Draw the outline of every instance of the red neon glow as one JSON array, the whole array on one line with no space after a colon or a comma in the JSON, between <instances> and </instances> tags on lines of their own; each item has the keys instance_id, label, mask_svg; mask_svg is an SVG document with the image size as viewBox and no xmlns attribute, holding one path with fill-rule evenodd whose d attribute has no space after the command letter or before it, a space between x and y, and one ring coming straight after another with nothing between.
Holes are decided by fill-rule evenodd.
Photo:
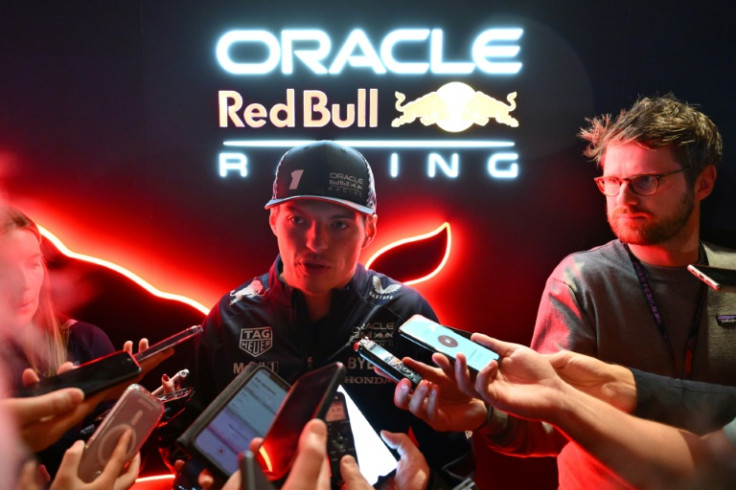
<instances>
[{"instance_id":1,"label":"red neon glow","mask_svg":"<svg viewBox=\"0 0 736 490\"><path fill-rule=\"evenodd\" d=\"M381 256L392 250L407 244L433 238L444 232L447 238L445 251L443 256L439 263L435 268L425 275L412 279L403 281L404 284L411 285L426 281L437 275L447 262L450 256L452 241L451 230L449 222L445 222L436 229L428 233L407 238L402 239L385 246L376 252L366 263L365 267L370 268L373 263Z\"/></svg>"},{"instance_id":2,"label":"red neon glow","mask_svg":"<svg viewBox=\"0 0 736 490\"><path fill-rule=\"evenodd\" d=\"M43 227L39 226L42 235L47 239L63 254L68 257L85 262L91 263L114 271L126 277L139 285L151 294L160 298L177 301L191 306L206 315L210 310L200 303L190 298L180 295L163 292L152 285L136 274L118 265L106 260L74 252L65 246L63 242Z\"/></svg>"},{"instance_id":3,"label":"red neon glow","mask_svg":"<svg viewBox=\"0 0 736 490\"><path fill-rule=\"evenodd\" d=\"M267 472L272 472L273 470L272 464L269 456L267 452L263 446L262 445L259 449L259 453L261 456L267 468L266 469Z\"/></svg>"},{"instance_id":4,"label":"red neon glow","mask_svg":"<svg viewBox=\"0 0 736 490\"><path fill-rule=\"evenodd\" d=\"M141 477L136 479L134 484L131 488L134 490L146 490L167 489L171 488L171 483L176 476L172 474L163 474L161 475Z\"/></svg>"}]
</instances>

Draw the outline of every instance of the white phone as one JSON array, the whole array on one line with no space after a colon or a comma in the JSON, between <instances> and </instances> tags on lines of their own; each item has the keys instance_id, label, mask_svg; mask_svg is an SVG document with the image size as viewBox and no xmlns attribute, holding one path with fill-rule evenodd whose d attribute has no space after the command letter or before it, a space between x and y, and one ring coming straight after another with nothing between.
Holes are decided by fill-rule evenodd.
<instances>
[{"instance_id":1,"label":"white phone","mask_svg":"<svg viewBox=\"0 0 736 490\"><path fill-rule=\"evenodd\" d=\"M153 396L144 388L137 384L131 384L116 403L87 442L78 469L78 476L85 482L92 482L104 469L125 429L131 429L133 433L126 455L126 461L132 459L146 441L161 418L164 411L163 403Z\"/></svg>"}]
</instances>

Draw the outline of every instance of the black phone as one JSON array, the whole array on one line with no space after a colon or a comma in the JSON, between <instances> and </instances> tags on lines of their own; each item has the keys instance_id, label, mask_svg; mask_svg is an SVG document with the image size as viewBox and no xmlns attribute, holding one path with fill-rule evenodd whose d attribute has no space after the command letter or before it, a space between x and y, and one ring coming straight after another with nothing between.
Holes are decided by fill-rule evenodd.
<instances>
[{"instance_id":1,"label":"black phone","mask_svg":"<svg viewBox=\"0 0 736 490\"><path fill-rule=\"evenodd\" d=\"M87 442L78 467L78 475L84 482L92 482L104 469L123 432L129 428L132 432L132 437L129 442L125 460L129 461L138 452L150 435L164 413L164 405L141 386L136 384L131 384L111 409L97 429Z\"/></svg>"},{"instance_id":2,"label":"black phone","mask_svg":"<svg viewBox=\"0 0 736 490\"><path fill-rule=\"evenodd\" d=\"M351 455L357 460L358 459L355 442L352 431L345 395L341 392L336 392L333 400L325 416L325 420L328 431L327 449L331 472L331 482L332 488L339 489L342 487L343 481L340 469L340 461L344 455Z\"/></svg>"},{"instance_id":3,"label":"black phone","mask_svg":"<svg viewBox=\"0 0 736 490\"><path fill-rule=\"evenodd\" d=\"M422 378L418 373L404 365L404 363L390 352L375 342L367 338L364 338L354 344L354 350L362 357L370 362L393 379L398 382L402 379L408 379L411 383L412 389L416 388Z\"/></svg>"},{"instance_id":4,"label":"black phone","mask_svg":"<svg viewBox=\"0 0 736 490\"><path fill-rule=\"evenodd\" d=\"M297 379L289 391L270 426L256 455L256 459L267 478L279 487L288 474L296 455L299 438L304 427L310 419L317 418L324 420L339 385L345 377L346 369L342 363L336 362L306 373Z\"/></svg>"},{"instance_id":5,"label":"black phone","mask_svg":"<svg viewBox=\"0 0 736 490\"><path fill-rule=\"evenodd\" d=\"M238 469L238 456L248 448L253 437L262 437L267 431L290 387L288 383L268 368L251 362L205 409L177 440L178 444L196 460L204 465L218 478L224 481Z\"/></svg>"},{"instance_id":6,"label":"black phone","mask_svg":"<svg viewBox=\"0 0 736 490\"><path fill-rule=\"evenodd\" d=\"M458 353L462 353L466 356L468 368L472 371L477 372L493 360L499 360L499 355L493 351L472 341L449 328L420 315L414 315L399 327L400 334L410 340L427 349L444 354L454 361Z\"/></svg>"},{"instance_id":7,"label":"black phone","mask_svg":"<svg viewBox=\"0 0 736 490\"><path fill-rule=\"evenodd\" d=\"M699 279L716 291L720 291L725 289L732 290L736 290L736 269L729 269L703 265L697 265L691 264L686 268Z\"/></svg>"},{"instance_id":8,"label":"black phone","mask_svg":"<svg viewBox=\"0 0 736 490\"><path fill-rule=\"evenodd\" d=\"M82 364L73 369L41 380L37 383L21 389L15 394L20 397L38 396L49 392L64 388L73 387L79 388L88 396L111 387L135 377L141 373L141 367L132 355L124 351L119 351Z\"/></svg>"},{"instance_id":9,"label":"black phone","mask_svg":"<svg viewBox=\"0 0 736 490\"><path fill-rule=\"evenodd\" d=\"M274 490L275 488L265 476L260 466L256 463L254 455L250 450L245 450L240 457L241 485L241 490Z\"/></svg>"},{"instance_id":10,"label":"black phone","mask_svg":"<svg viewBox=\"0 0 736 490\"><path fill-rule=\"evenodd\" d=\"M150 346L149 348L134 355L135 359L140 363L149 358L159 353L175 346L185 341L193 338L201 334L203 330L202 326L198 325L194 325L187 328Z\"/></svg>"}]
</instances>

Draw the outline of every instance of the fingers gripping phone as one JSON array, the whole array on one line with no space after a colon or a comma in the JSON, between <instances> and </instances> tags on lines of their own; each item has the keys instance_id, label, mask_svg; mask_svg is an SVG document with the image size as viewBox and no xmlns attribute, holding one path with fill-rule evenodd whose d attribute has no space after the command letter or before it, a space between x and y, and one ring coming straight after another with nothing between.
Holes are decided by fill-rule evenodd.
<instances>
[{"instance_id":1,"label":"fingers gripping phone","mask_svg":"<svg viewBox=\"0 0 736 490\"><path fill-rule=\"evenodd\" d=\"M126 429L132 430L132 437L129 443L125 459L129 461L141 448L162 416L164 408L162 403L154 397L142 386L135 384L131 384L116 403L94 433L87 442L78 469L78 475L84 482L91 482L103 471L112 454L121 436Z\"/></svg>"},{"instance_id":2,"label":"fingers gripping phone","mask_svg":"<svg viewBox=\"0 0 736 490\"><path fill-rule=\"evenodd\" d=\"M405 378L410 380L413 390L421 382L422 378L419 374L406 366L403 362L381 346L368 338L364 338L354 344L354 350L360 355L393 379L398 382Z\"/></svg>"},{"instance_id":3,"label":"fingers gripping phone","mask_svg":"<svg viewBox=\"0 0 736 490\"><path fill-rule=\"evenodd\" d=\"M346 371L343 363L337 362L306 373L296 380L284 400L268 430L256 455L256 459L267 478L279 486L288 474L296 455L300 435L307 422L314 418L324 419L340 382L344 379Z\"/></svg>"},{"instance_id":4,"label":"fingers gripping phone","mask_svg":"<svg viewBox=\"0 0 736 490\"><path fill-rule=\"evenodd\" d=\"M357 460L357 455L355 443L351 427L345 395L341 392L337 392L326 414L325 419L328 431L327 450L330 463L332 487L338 489L342 487L343 482L340 469L340 461L344 455L351 455Z\"/></svg>"},{"instance_id":5,"label":"fingers gripping phone","mask_svg":"<svg viewBox=\"0 0 736 490\"><path fill-rule=\"evenodd\" d=\"M472 371L477 372L493 360L499 360L499 355L493 351L474 342L449 328L439 324L421 315L414 315L399 327L400 334L410 340L427 349L444 354L454 361L458 353L462 353L466 356L468 368Z\"/></svg>"},{"instance_id":6,"label":"fingers gripping phone","mask_svg":"<svg viewBox=\"0 0 736 490\"><path fill-rule=\"evenodd\" d=\"M36 396L63 388L75 387L80 389L88 396L116 385L137 376L141 372L141 368L135 358L125 351L119 351L103 357L92 360L68 371L41 380L36 384L20 389L16 395L20 397Z\"/></svg>"}]
</instances>

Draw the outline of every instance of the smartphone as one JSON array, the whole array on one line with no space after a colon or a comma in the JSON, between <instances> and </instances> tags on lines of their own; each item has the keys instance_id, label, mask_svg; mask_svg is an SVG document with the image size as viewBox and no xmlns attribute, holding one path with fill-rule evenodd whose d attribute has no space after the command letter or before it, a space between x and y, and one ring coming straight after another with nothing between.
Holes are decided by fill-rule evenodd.
<instances>
[{"instance_id":1,"label":"smartphone","mask_svg":"<svg viewBox=\"0 0 736 490\"><path fill-rule=\"evenodd\" d=\"M152 345L146 350L139 352L134 355L135 359L140 363L149 358L159 353L175 346L187 340L194 338L202 333L203 329L200 325L194 325Z\"/></svg>"},{"instance_id":2,"label":"smartphone","mask_svg":"<svg viewBox=\"0 0 736 490\"><path fill-rule=\"evenodd\" d=\"M141 368L135 358L125 351L119 351L114 353L92 360L66 372L40 380L38 383L21 389L17 392L17 396L22 397L36 396L60 389L71 387L80 388L88 396L116 385L130 379L134 378L141 373Z\"/></svg>"},{"instance_id":3,"label":"smartphone","mask_svg":"<svg viewBox=\"0 0 736 490\"><path fill-rule=\"evenodd\" d=\"M274 490L275 488L265 476L261 468L256 462L253 454L250 450L246 450L240 455L239 465L241 473L241 490Z\"/></svg>"},{"instance_id":4,"label":"smartphone","mask_svg":"<svg viewBox=\"0 0 736 490\"><path fill-rule=\"evenodd\" d=\"M398 358L377 343L367 338L364 338L354 344L354 350L362 357L370 362L397 382L404 378L410 381L413 389L417 387L422 378L418 373L408 367Z\"/></svg>"},{"instance_id":5,"label":"smartphone","mask_svg":"<svg viewBox=\"0 0 736 490\"><path fill-rule=\"evenodd\" d=\"M344 455L351 455L357 460L357 454L349 417L345 395L339 391L335 393L334 398L325 416L325 421L328 429L327 450L330 463L332 488L342 488L343 482L340 470L340 461Z\"/></svg>"},{"instance_id":6,"label":"smartphone","mask_svg":"<svg viewBox=\"0 0 736 490\"><path fill-rule=\"evenodd\" d=\"M731 269L721 268L703 265L695 265L691 264L686 268L699 279L713 289L717 291L725 289L736 289L736 269Z\"/></svg>"},{"instance_id":7,"label":"smartphone","mask_svg":"<svg viewBox=\"0 0 736 490\"><path fill-rule=\"evenodd\" d=\"M95 479L104 469L123 432L127 429L131 429L133 433L126 455L127 462L139 451L163 415L164 408L162 403L154 397L144 388L137 384L131 384L119 399L87 442L78 467L78 476L84 481L89 483Z\"/></svg>"},{"instance_id":8,"label":"smartphone","mask_svg":"<svg viewBox=\"0 0 736 490\"><path fill-rule=\"evenodd\" d=\"M398 463L394 455L368 421L365 416L341 385L336 392L343 395L347 409L347 413L354 442L356 458L359 462L360 472L370 485L375 486L386 477L392 474L397 468Z\"/></svg>"},{"instance_id":9,"label":"smartphone","mask_svg":"<svg viewBox=\"0 0 736 490\"><path fill-rule=\"evenodd\" d=\"M256 459L267 478L279 486L287 476L295 457L300 435L307 422L314 418L324 419L339 385L345 377L346 369L342 363L336 362L306 373L297 379L287 394L268 430L256 455Z\"/></svg>"},{"instance_id":10,"label":"smartphone","mask_svg":"<svg viewBox=\"0 0 736 490\"><path fill-rule=\"evenodd\" d=\"M240 454L249 447L251 439L265 435L290 387L288 383L268 368L251 362L205 409L177 440L178 444L197 461L206 467L218 478L224 481L238 469L238 459Z\"/></svg>"},{"instance_id":11,"label":"smartphone","mask_svg":"<svg viewBox=\"0 0 736 490\"><path fill-rule=\"evenodd\" d=\"M499 355L493 351L476 343L445 326L439 324L421 315L414 315L399 327L400 334L405 337L423 347L446 355L454 361L458 353L462 353L466 356L468 368L472 371L477 372L493 360L499 360Z\"/></svg>"}]
</instances>

